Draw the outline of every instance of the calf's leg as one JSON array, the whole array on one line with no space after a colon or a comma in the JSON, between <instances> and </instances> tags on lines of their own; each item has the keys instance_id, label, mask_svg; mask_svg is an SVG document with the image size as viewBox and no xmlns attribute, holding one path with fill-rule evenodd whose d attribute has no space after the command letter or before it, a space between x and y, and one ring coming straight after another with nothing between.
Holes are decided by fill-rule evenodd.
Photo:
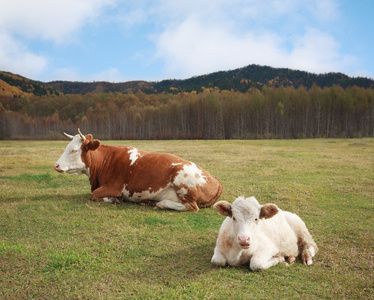
<instances>
[{"instance_id":1,"label":"calf's leg","mask_svg":"<svg viewBox=\"0 0 374 300\"><path fill-rule=\"evenodd\" d=\"M260 255L256 255L251 258L250 263L250 269L253 271L261 271L269 268L285 261L285 258L282 256L274 256L272 257Z\"/></svg>"},{"instance_id":2,"label":"calf's leg","mask_svg":"<svg viewBox=\"0 0 374 300\"><path fill-rule=\"evenodd\" d=\"M211 260L211 263L216 266L221 267L227 266L226 265L227 261L225 256L215 247L214 252L214 254Z\"/></svg>"}]
</instances>

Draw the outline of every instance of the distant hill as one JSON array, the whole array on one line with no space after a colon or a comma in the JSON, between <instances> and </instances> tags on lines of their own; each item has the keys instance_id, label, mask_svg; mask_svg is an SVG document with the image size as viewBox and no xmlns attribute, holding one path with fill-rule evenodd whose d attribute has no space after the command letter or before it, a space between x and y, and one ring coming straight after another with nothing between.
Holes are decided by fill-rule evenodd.
<instances>
[{"instance_id":1,"label":"distant hill","mask_svg":"<svg viewBox=\"0 0 374 300\"><path fill-rule=\"evenodd\" d=\"M51 95L55 94L56 95L60 94L60 91L48 86L45 83L28 79L22 76L14 74L7 72L0 71L0 94L10 94L17 97L28 95L37 95L35 96Z\"/></svg>"},{"instance_id":2,"label":"distant hill","mask_svg":"<svg viewBox=\"0 0 374 300\"><path fill-rule=\"evenodd\" d=\"M246 92L249 88L254 87L260 88L264 86L275 87L286 86L292 86L296 88L302 86L310 89L314 83L320 87L330 87L334 85L339 85L345 88L351 86L357 86L365 88L374 88L374 80L368 78L360 77L353 78L341 73L316 74L303 71L255 65L248 65L250 66L228 71L221 71L209 74L198 76L183 80L170 79L157 82L137 81L133 81L118 83L113 83L100 81L96 82L54 81L45 83L28 79L24 77L6 72L0 72L0 94L8 93L19 96L27 94L32 94L40 96L51 94L78 94L106 92L118 92L122 93L135 92L140 90L148 94L166 92L171 93L188 92L195 91L199 92L206 88L217 88L220 90L230 90L242 92Z\"/></svg>"},{"instance_id":3,"label":"distant hill","mask_svg":"<svg viewBox=\"0 0 374 300\"><path fill-rule=\"evenodd\" d=\"M113 83L101 81L95 82L82 82L60 81L54 81L46 83L47 86L59 91L65 94L85 94L91 92L91 93L108 92L121 92L126 93L131 92L135 92L139 90L147 91L148 90L154 90L152 82L140 81L132 81L120 83Z\"/></svg>"},{"instance_id":4,"label":"distant hill","mask_svg":"<svg viewBox=\"0 0 374 300\"><path fill-rule=\"evenodd\" d=\"M269 87L292 86L296 87L303 86L310 89L314 83L320 87L330 87L334 85L339 85L344 88L355 85L360 87L369 88L374 88L374 80L360 77L354 78L349 77L341 73L315 74L302 71L294 70L283 68L274 68L266 66L250 65L249 66L229 71L225 71L217 72L206 75L194 77L184 80L165 80L154 84L156 91L166 91L171 88L177 89L180 91L200 90L201 87L219 88L221 90L231 90L243 92L247 91L250 87L254 87L271 86Z\"/></svg>"}]
</instances>

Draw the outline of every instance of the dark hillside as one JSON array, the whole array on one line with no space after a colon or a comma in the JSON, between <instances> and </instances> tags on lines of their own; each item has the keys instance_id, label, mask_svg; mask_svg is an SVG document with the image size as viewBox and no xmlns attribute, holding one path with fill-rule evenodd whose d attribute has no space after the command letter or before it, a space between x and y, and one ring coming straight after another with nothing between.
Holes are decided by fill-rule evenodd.
<instances>
[{"instance_id":1,"label":"dark hillside","mask_svg":"<svg viewBox=\"0 0 374 300\"><path fill-rule=\"evenodd\" d=\"M317 74L301 71L282 68L274 68L266 66L250 65L246 67L229 71L222 71L200 76L194 77L184 80L165 80L154 84L155 90L159 92L162 91L170 91L170 88L174 88L174 91L184 91L188 92L193 90L200 91L202 87L209 88L217 87L221 90L230 90L242 92L246 92L251 87L261 88L262 86L277 87L283 86L285 87L292 86L296 88L303 86L309 89L315 84L320 87L330 87L334 85L339 85L344 88L352 86L357 86L365 88L370 88L374 87L374 81L367 78L352 78L340 73Z\"/></svg>"},{"instance_id":2,"label":"dark hillside","mask_svg":"<svg viewBox=\"0 0 374 300\"><path fill-rule=\"evenodd\" d=\"M301 86L310 89L314 84L321 88L338 85L344 88L355 86L366 88L374 88L374 80L361 77L353 78L341 73L316 74L303 71L255 65L248 65L250 66L228 71L221 71L182 80L170 79L158 82L134 81L115 83L101 81L95 82L59 81L54 81L46 83L31 80L24 77L6 72L0 72L0 79L23 92L33 94L37 96L65 94L76 94L118 92L123 93L134 93L140 90L148 94L155 94L163 92L176 94L182 92L200 92L207 88L218 90L228 90L238 92L245 92L252 87L261 88L265 86L277 88L281 86L297 88Z\"/></svg>"},{"instance_id":3,"label":"dark hillside","mask_svg":"<svg viewBox=\"0 0 374 300\"><path fill-rule=\"evenodd\" d=\"M84 94L88 92L133 92L140 90L148 94L164 92L172 93L187 92L195 91L199 92L206 88L215 88L221 90L229 90L241 92L245 92L252 87L260 88L267 86L276 88L281 86L288 87L292 86L296 88L303 86L309 89L315 84L321 88L339 85L344 88L354 86L366 88L374 88L374 80L360 77L354 78L349 77L341 73L316 74L303 71L255 65L248 65L250 66L228 71L221 71L205 75L197 76L182 80L170 79L157 82L133 81L120 83L98 82L87 83L83 82L56 81L47 83L46 85L67 94Z\"/></svg>"}]
</instances>

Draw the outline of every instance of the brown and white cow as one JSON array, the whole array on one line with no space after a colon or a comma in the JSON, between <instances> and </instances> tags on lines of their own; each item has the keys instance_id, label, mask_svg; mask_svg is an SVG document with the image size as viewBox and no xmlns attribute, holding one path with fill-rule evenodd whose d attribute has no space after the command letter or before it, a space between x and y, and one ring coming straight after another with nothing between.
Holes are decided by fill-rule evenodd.
<instances>
[{"instance_id":1,"label":"brown and white cow","mask_svg":"<svg viewBox=\"0 0 374 300\"><path fill-rule=\"evenodd\" d=\"M155 203L156 208L183 211L199 211L199 208L211 206L218 200L222 192L221 182L207 171L193 163L171 154L142 151L130 146L110 146L102 145L99 140L93 138L91 134L85 136L78 130L78 134L74 136L63 133L72 140L68 145L59 160L55 163L54 168L57 172L80 175L85 173L89 178L91 189L91 199L96 201L117 202L119 198L138 203Z\"/></svg>"},{"instance_id":2,"label":"brown and white cow","mask_svg":"<svg viewBox=\"0 0 374 300\"><path fill-rule=\"evenodd\" d=\"M287 262L292 264L299 254L304 264L308 265L312 265L312 259L318 251L318 248L307 228L305 224L300 217L293 213L279 209L276 205L272 204L260 205L254 197L247 198L239 197L231 204L225 201L220 201L214 205L215 209L222 215L226 217L220 229L213 255L211 262L217 266L224 266L227 264L231 266L236 266L248 263L251 270L256 271L266 269L279 263Z\"/></svg>"}]
</instances>

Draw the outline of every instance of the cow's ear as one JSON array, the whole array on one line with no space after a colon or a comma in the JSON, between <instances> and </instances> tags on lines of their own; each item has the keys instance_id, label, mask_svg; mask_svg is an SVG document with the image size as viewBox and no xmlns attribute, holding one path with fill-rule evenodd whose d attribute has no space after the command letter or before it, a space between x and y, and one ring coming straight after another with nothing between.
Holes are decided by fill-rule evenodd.
<instances>
[{"instance_id":1,"label":"cow's ear","mask_svg":"<svg viewBox=\"0 0 374 300\"><path fill-rule=\"evenodd\" d=\"M91 141L90 141L87 146L87 149L93 151L97 149L100 145L100 141L96 139L95 139Z\"/></svg>"},{"instance_id":2,"label":"cow's ear","mask_svg":"<svg viewBox=\"0 0 374 300\"><path fill-rule=\"evenodd\" d=\"M93 140L87 138L83 143L81 147L82 150L87 151L95 151L100 145L100 141L95 139ZM92 139L92 136L91 137Z\"/></svg>"},{"instance_id":3,"label":"cow's ear","mask_svg":"<svg viewBox=\"0 0 374 300\"><path fill-rule=\"evenodd\" d=\"M220 202L215 203L214 208L223 216L233 217L232 216L231 204L226 201L220 201Z\"/></svg>"},{"instance_id":4,"label":"cow's ear","mask_svg":"<svg viewBox=\"0 0 374 300\"><path fill-rule=\"evenodd\" d=\"M260 216L259 214L260 219L264 218L267 219L271 218L279 212L279 211L278 207L274 204L266 204L262 206L260 212Z\"/></svg>"}]
</instances>

